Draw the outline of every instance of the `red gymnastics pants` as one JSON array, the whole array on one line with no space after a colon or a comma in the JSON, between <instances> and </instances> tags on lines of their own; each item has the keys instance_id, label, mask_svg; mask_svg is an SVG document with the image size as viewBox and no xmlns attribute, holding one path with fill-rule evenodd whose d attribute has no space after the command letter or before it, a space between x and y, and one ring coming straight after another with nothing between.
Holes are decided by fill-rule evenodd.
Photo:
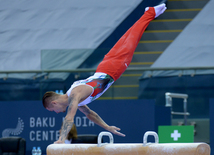
<instances>
[{"instance_id":1,"label":"red gymnastics pants","mask_svg":"<svg viewBox=\"0 0 214 155\"><path fill-rule=\"evenodd\" d=\"M124 34L118 41L111 50L107 53L102 61L98 66L96 72L100 72L105 73L111 76L114 80L115 81L119 78L126 69L130 63L132 59L135 50L143 34L143 33L149 24L155 17L155 11L153 7L150 7L149 10L145 11L144 15Z\"/></svg>"}]
</instances>

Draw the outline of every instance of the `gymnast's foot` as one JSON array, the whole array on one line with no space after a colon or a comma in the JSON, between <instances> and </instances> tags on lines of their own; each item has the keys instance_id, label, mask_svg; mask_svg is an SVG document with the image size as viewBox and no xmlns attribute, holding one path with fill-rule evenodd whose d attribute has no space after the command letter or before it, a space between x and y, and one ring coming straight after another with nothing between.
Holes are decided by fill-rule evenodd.
<instances>
[{"instance_id":1,"label":"gymnast's foot","mask_svg":"<svg viewBox=\"0 0 214 155\"><path fill-rule=\"evenodd\" d=\"M166 4L163 3L163 4L158 5L154 7L155 13L156 13L155 18L162 14L167 8L166 9ZM147 7L146 6L145 11L149 10L149 7Z\"/></svg>"}]
</instances>

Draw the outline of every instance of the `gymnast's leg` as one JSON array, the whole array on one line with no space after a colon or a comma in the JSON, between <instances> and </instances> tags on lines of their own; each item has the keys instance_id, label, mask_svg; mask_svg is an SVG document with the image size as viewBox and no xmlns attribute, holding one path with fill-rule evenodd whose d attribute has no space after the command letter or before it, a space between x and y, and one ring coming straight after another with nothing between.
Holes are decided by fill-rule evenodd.
<instances>
[{"instance_id":1,"label":"gymnast's leg","mask_svg":"<svg viewBox=\"0 0 214 155\"><path fill-rule=\"evenodd\" d=\"M96 72L102 72L107 74L111 76L114 80L115 81L119 78L126 69L130 63L132 59L135 50L138 44L138 43L142 36L144 31L152 20L161 14L166 10L165 4L162 4L155 7L149 7L144 10L146 10L145 12L137 22L123 35L114 46L105 56L103 60L98 66Z\"/></svg>"}]
</instances>

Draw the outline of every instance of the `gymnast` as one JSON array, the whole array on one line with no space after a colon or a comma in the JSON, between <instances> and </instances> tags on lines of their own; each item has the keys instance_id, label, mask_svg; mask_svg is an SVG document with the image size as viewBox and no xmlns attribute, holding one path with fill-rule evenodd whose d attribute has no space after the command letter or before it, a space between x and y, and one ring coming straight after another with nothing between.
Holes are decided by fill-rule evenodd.
<instances>
[{"instance_id":1,"label":"gymnast","mask_svg":"<svg viewBox=\"0 0 214 155\"><path fill-rule=\"evenodd\" d=\"M47 110L57 112L55 113L65 112L67 108L67 114L64 120L59 138L55 143L64 143L67 136L74 122L74 117L78 109L86 115L86 117L98 125L112 133L121 136L125 136L125 134L121 133L119 128L115 126L110 126L103 121L101 117L86 105L98 98L119 78L129 65L132 59L133 55L138 43L142 36L144 31L152 20L157 17L161 14L166 10L166 4L161 4L154 7L147 7L144 14L118 41L110 51L106 54L104 58L98 66L94 75L89 77L86 79L77 81L72 84L69 90L65 94L61 95L51 91L44 94L43 99L43 105Z\"/></svg>"}]
</instances>

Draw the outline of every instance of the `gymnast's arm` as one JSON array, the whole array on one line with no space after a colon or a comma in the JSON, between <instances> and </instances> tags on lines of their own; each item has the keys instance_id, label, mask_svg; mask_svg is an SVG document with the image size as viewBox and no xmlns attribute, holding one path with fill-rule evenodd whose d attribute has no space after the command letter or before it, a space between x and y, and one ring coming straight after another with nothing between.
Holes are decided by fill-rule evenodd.
<instances>
[{"instance_id":1,"label":"gymnast's arm","mask_svg":"<svg viewBox=\"0 0 214 155\"><path fill-rule=\"evenodd\" d=\"M61 130L60 136L58 140L59 141L53 142L56 143L64 143L65 139L66 141L67 136L73 125L74 116L75 116L78 106L79 101L78 100L76 96L72 94L73 95L70 95L68 100L69 102L69 106L67 112L67 114L63 122L63 124Z\"/></svg>"},{"instance_id":2,"label":"gymnast's arm","mask_svg":"<svg viewBox=\"0 0 214 155\"><path fill-rule=\"evenodd\" d=\"M74 119L75 114L76 116L76 112L78 108L78 104L89 96L92 92L92 91L91 87L83 85L82 85L75 87L71 92L68 98L68 102L69 104L66 117L65 118L61 129L61 133L58 141L54 142L57 143L64 143L65 139L66 139L67 135L71 129L73 125Z\"/></svg>"},{"instance_id":3,"label":"gymnast's arm","mask_svg":"<svg viewBox=\"0 0 214 155\"><path fill-rule=\"evenodd\" d=\"M119 132L120 130L120 128L114 126L110 126L106 124L98 114L92 110L86 105L82 106L79 106L78 109L86 115L86 117L98 125L107 130L117 135L122 136L124 137L125 135Z\"/></svg>"}]
</instances>

